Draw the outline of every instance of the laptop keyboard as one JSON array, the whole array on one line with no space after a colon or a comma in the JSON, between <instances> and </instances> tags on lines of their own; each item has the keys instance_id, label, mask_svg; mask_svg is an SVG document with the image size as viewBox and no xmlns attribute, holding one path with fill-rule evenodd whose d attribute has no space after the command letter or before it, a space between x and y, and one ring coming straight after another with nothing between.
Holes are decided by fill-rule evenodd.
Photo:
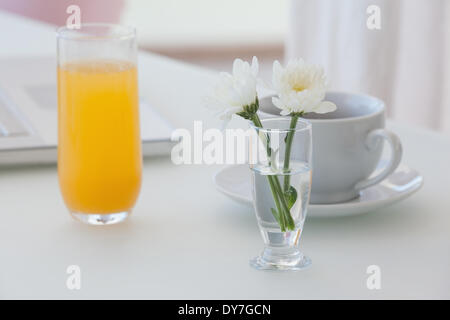
<instances>
[{"instance_id":1,"label":"laptop keyboard","mask_svg":"<svg viewBox=\"0 0 450 320\"><path fill-rule=\"evenodd\" d=\"M5 137L10 137L28 135L28 131L20 119L18 115L17 115L8 108L7 103L0 94L0 138Z\"/></svg>"}]
</instances>

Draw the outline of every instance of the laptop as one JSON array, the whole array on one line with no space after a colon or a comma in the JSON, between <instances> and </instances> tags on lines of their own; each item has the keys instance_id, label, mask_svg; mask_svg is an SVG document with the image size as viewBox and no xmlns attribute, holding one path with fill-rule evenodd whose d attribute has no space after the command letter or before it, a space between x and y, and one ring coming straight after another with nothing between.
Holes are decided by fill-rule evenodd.
<instances>
[{"instance_id":1,"label":"laptop","mask_svg":"<svg viewBox=\"0 0 450 320\"><path fill-rule=\"evenodd\" d=\"M0 166L30 164L55 163L57 158L57 96L56 73L56 62L54 58L13 58L0 60ZM164 155L170 153L173 144L171 140L172 126L149 105L141 99L140 104L140 122L143 156L150 156Z\"/></svg>"}]
</instances>

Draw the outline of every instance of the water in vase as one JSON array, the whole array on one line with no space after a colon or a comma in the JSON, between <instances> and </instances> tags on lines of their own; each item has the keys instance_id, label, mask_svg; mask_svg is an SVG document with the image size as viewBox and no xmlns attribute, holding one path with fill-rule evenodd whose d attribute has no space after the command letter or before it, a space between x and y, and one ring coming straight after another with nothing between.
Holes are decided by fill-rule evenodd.
<instances>
[{"instance_id":1,"label":"water in vase","mask_svg":"<svg viewBox=\"0 0 450 320\"><path fill-rule=\"evenodd\" d=\"M285 173L282 169L276 170L266 166L256 166L252 168L253 174L253 196L255 209L259 227L266 246L266 250L273 248L278 252L282 249L287 255L290 250L297 252L297 249L306 216L310 192L311 176L311 170L307 163L301 162L295 162L291 161L289 173ZM272 208L277 208L270 188L268 180L269 175L276 177L279 181L281 186L283 186L285 177L290 175L290 185L297 190L297 198L290 210L291 215L295 223L295 231L282 232L278 223L272 212Z\"/></svg>"}]
</instances>

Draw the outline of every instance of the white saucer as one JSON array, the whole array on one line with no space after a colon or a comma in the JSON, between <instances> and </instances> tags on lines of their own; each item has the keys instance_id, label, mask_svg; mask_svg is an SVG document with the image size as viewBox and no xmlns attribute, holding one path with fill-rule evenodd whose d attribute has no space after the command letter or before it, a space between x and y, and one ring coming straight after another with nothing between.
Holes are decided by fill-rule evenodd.
<instances>
[{"instance_id":1,"label":"white saucer","mask_svg":"<svg viewBox=\"0 0 450 320\"><path fill-rule=\"evenodd\" d=\"M362 191L359 198L343 203L322 205L310 204L308 210L308 217L332 217L356 215L373 211L390 205L406 198L420 189L423 184L423 177L415 170L401 164L393 174L379 184ZM214 182L218 190L236 201L252 206L251 181L251 171L247 165L233 165L225 168L219 171L214 177Z\"/></svg>"}]
</instances>

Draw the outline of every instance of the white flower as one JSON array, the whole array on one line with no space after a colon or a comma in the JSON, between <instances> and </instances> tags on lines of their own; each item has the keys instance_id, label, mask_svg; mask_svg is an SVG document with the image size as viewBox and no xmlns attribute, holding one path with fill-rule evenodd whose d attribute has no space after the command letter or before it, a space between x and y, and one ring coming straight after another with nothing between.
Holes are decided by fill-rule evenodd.
<instances>
[{"instance_id":1,"label":"white flower","mask_svg":"<svg viewBox=\"0 0 450 320\"><path fill-rule=\"evenodd\" d=\"M297 59L289 62L286 68L283 68L279 62L275 61L273 65L273 86L279 96L272 99L274 105L281 110L280 115L288 115L292 113L307 113L311 112L318 113L326 113L336 110L335 104L327 101L323 101L325 97L327 80L323 68L305 63L302 59Z\"/></svg>"},{"instance_id":2,"label":"white flower","mask_svg":"<svg viewBox=\"0 0 450 320\"><path fill-rule=\"evenodd\" d=\"M209 98L207 102L210 108L215 109L222 120L230 120L232 115L243 111L244 106L249 106L255 103L257 95L256 86L257 86L258 64L258 60L254 56L251 64L240 59L234 59L232 74L221 72L219 80L214 90L214 95Z\"/></svg>"}]
</instances>

